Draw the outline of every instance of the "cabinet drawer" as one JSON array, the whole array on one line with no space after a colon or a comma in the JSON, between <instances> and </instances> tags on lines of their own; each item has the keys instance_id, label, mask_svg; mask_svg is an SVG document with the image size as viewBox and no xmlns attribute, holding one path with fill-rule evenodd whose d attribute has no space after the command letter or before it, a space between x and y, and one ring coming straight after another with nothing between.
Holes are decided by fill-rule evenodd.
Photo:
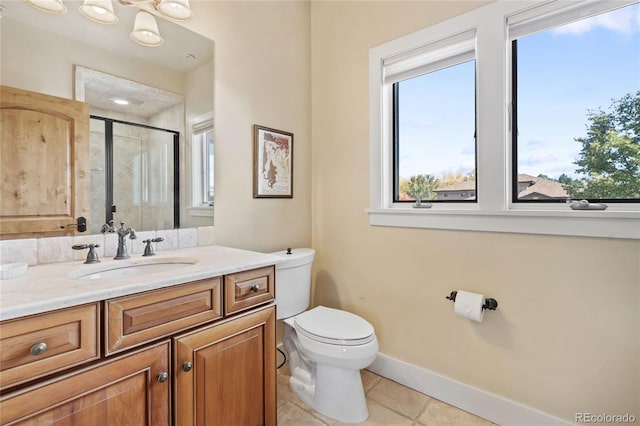
<instances>
[{"instance_id":1,"label":"cabinet drawer","mask_svg":"<svg viewBox=\"0 0 640 426\"><path fill-rule=\"evenodd\" d=\"M18 384L98 358L100 350L98 334L99 314L99 303L94 303L7 321L0 322L0 388L4 389L9 386Z\"/></svg>"},{"instance_id":2,"label":"cabinet drawer","mask_svg":"<svg viewBox=\"0 0 640 426\"><path fill-rule=\"evenodd\" d=\"M106 301L105 312L106 356L133 347L137 346L158 338L168 336L177 331L222 317L221 301L222 289L220 277L197 281L160 290L156 290L141 294L132 295Z\"/></svg>"},{"instance_id":3,"label":"cabinet drawer","mask_svg":"<svg viewBox=\"0 0 640 426\"><path fill-rule=\"evenodd\" d=\"M225 275L225 314L229 314L245 310L254 306L275 299L275 266L269 266L262 268Z\"/></svg>"}]
</instances>

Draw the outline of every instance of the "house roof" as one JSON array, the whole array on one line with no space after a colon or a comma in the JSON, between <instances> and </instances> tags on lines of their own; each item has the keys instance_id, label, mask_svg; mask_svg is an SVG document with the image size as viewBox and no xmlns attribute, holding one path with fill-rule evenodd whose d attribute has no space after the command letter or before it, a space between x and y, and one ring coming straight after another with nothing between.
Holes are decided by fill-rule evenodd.
<instances>
[{"instance_id":1,"label":"house roof","mask_svg":"<svg viewBox=\"0 0 640 426\"><path fill-rule=\"evenodd\" d=\"M476 181L463 181L463 182L459 182L445 187L434 190L434 192L441 192L462 191L475 190Z\"/></svg>"},{"instance_id":2,"label":"house roof","mask_svg":"<svg viewBox=\"0 0 640 426\"><path fill-rule=\"evenodd\" d=\"M563 184L555 181L526 174L518 174L518 184L526 183L527 187L520 192L518 198L522 199L526 198L530 199L535 198L568 198L568 195L564 188ZM441 188L435 190L436 193L453 192L457 192L475 190L476 181L463 181Z\"/></svg>"},{"instance_id":3,"label":"house roof","mask_svg":"<svg viewBox=\"0 0 640 426\"><path fill-rule=\"evenodd\" d=\"M568 198L569 196L565 189L563 184L558 182L542 178L533 177L532 181L527 180L521 181L519 177L519 182L533 182L519 193L517 198L521 199L542 198Z\"/></svg>"}]
</instances>

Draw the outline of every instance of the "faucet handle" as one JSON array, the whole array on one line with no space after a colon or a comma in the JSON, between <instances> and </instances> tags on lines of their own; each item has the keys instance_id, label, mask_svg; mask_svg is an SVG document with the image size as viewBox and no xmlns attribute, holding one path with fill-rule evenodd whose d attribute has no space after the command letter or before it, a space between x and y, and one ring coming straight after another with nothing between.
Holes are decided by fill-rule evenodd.
<instances>
[{"instance_id":1,"label":"faucet handle","mask_svg":"<svg viewBox=\"0 0 640 426\"><path fill-rule=\"evenodd\" d=\"M98 244L77 244L72 246L72 249L76 250L89 249L86 259L84 263L87 264L99 263L100 261L97 253L95 249L101 246Z\"/></svg>"},{"instance_id":2,"label":"faucet handle","mask_svg":"<svg viewBox=\"0 0 640 426\"><path fill-rule=\"evenodd\" d=\"M156 238L144 240L142 242L146 244L144 251L143 256L154 256L155 254L152 247L151 243L155 242L159 242L165 240L161 237L157 238Z\"/></svg>"},{"instance_id":3,"label":"faucet handle","mask_svg":"<svg viewBox=\"0 0 640 426\"><path fill-rule=\"evenodd\" d=\"M151 256L155 255L155 253L151 244L151 243L155 243L164 241L164 237L156 237L158 238L154 238L141 241L146 244L144 251L143 256Z\"/></svg>"}]
</instances>

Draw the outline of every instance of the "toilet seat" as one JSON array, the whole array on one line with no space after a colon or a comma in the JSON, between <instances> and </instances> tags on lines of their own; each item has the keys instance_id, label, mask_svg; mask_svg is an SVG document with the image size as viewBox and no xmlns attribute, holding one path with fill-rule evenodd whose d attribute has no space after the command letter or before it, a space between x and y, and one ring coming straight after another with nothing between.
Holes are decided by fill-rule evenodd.
<instances>
[{"instance_id":1,"label":"toilet seat","mask_svg":"<svg viewBox=\"0 0 640 426\"><path fill-rule=\"evenodd\" d=\"M320 342L329 344L350 346L363 345L372 341L375 339L374 329L372 325L362 318L352 313L322 306L319 306L294 317L294 327L296 331L310 339Z\"/></svg>"}]
</instances>

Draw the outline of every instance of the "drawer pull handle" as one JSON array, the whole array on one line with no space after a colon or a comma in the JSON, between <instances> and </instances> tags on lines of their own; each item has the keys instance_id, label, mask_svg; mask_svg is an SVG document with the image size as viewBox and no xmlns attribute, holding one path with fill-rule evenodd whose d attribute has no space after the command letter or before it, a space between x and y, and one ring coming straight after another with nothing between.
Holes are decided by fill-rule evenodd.
<instances>
[{"instance_id":1,"label":"drawer pull handle","mask_svg":"<svg viewBox=\"0 0 640 426\"><path fill-rule=\"evenodd\" d=\"M257 284L253 284L255 285L251 286L251 291L254 292L254 293L259 291L259 285Z\"/></svg>"},{"instance_id":2,"label":"drawer pull handle","mask_svg":"<svg viewBox=\"0 0 640 426\"><path fill-rule=\"evenodd\" d=\"M193 367L193 363L188 361L183 363L182 368L184 372L189 372Z\"/></svg>"},{"instance_id":3,"label":"drawer pull handle","mask_svg":"<svg viewBox=\"0 0 640 426\"><path fill-rule=\"evenodd\" d=\"M42 342L32 345L29 351L31 355L35 356L40 355L46 352L47 348L47 347L46 343Z\"/></svg>"},{"instance_id":4,"label":"drawer pull handle","mask_svg":"<svg viewBox=\"0 0 640 426\"><path fill-rule=\"evenodd\" d=\"M159 383L163 383L168 380L169 376L170 375L166 372L160 372L157 377L157 379Z\"/></svg>"}]
</instances>

